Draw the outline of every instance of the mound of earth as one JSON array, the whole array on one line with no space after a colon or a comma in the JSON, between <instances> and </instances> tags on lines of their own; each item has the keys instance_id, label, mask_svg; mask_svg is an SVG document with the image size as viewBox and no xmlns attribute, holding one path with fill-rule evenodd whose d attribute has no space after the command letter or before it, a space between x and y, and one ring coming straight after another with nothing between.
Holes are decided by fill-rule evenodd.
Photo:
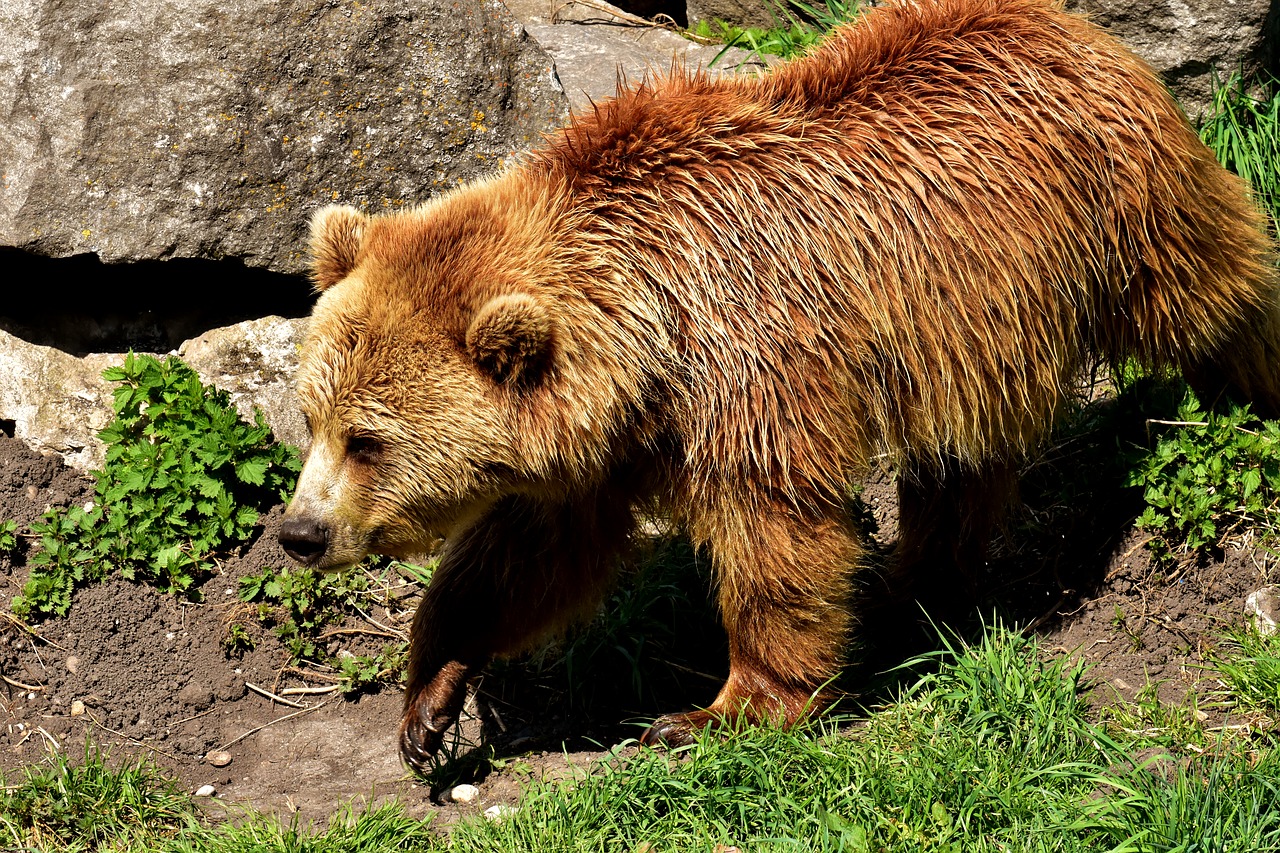
<instances>
[{"instance_id":1,"label":"mound of earth","mask_svg":"<svg viewBox=\"0 0 1280 853\"><path fill-rule=\"evenodd\" d=\"M481 790L480 802L462 806L408 776L398 761L395 738L401 695L391 688L349 699L336 692L297 692L297 687L326 687L289 666L289 653L270 630L255 634L256 647L237 656L223 646L241 577L289 564L275 539L282 511L279 506L264 516L254 539L220 565L196 604L117 578L77 591L70 614L29 627L9 613L9 602L22 590L30 542L0 561L0 773L11 780L53 748L80 755L87 742L105 748L116 760L144 753L193 792L208 784L217 792L207 803L246 803L258 809L323 821L342 802L398 795L415 815L436 812L438 825L448 825L462 812L515 803L532 778L568 774L637 729L618 728L611 719L589 730L567 730L565 720L518 697L499 700L508 722L499 721L498 754L520 756L518 761L474 763L470 771L443 776L473 780ZM1263 552L1229 548L1221 560L1171 574L1151 564L1140 532L1131 529L1132 497L1112 497L1085 508L1102 512L1039 507L1027 511L1049 517L1037 532L1005 541L992 565L991 597L1008 617L1035 628L1051 651L1080 655L1090 663L1099 701L1131 700L1150 682L1165 702L1211 704L1200 666L1226 626L1242 624L1244 598L1262 584L1267 567ZM92 482L54 457L38 455L11 437L0 435L0 517L28 525L49 508L85 502L92 493ZM895 535L893 478L879 471L866 485L863 498L876 517L885 544ZM353 632L329 637L330 648L365 654L386 640ZM412 603L401 601L368 615L392 631L404 631ZM685 691L685 706L711 700L714 672L699 691ZM601 750L560 751L563 737L575 747L597 738ZM469 737L479 738L475 719Z\"/></svg>"}]
</instances>

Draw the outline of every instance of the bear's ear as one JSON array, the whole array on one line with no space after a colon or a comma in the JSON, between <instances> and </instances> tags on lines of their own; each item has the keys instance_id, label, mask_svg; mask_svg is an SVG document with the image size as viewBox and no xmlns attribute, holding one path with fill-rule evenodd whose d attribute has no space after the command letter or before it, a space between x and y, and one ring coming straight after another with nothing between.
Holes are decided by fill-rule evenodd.
<instances>
[{"instance_id":1,"label":"bear's ear","mask_svg":"<svg viewBox=\"0 0 1280 853\"><path fill-rule=\"evenodd\" d=\"M470 356L481 369L499 383L531 378L545 364L552 348L554 336L554 322L550 313L542 303L530 295L517 293L498 296L490 300L477 311L466 333L466 347Z\"/></svg>"},{"instance_id":2,"label":"bear's ear","mask_svg":"<svg viewBox=\"0 0 1280 853\"><path fill-rule=\"evenodd\" d=\"M353 207L341 205L329 205L315 212L311 220L310 252L311 256L311 277L318 291L324 291L347 276L354 267L369 218Z\"/></svg>"}]
</instances>

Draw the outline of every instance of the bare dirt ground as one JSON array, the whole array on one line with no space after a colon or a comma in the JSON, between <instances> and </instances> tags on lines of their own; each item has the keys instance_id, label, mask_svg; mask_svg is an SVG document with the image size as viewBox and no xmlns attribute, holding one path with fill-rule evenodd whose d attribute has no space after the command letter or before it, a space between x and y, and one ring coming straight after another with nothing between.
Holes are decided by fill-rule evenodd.
<instances>
[{"instance_id":1,"label":"bare dirt ground","mask_svg":"<svg viewBox=\"0 0 1280 853\"><path fill-rule=\"evenodd\" d=\"M473 719L468 736L493 742L498 760L474 763L441 778L474 780L482 792L478 804L462 806L442 802L443 791L409 778L399 763L394 740L401 695L392 688L350 701L337 694L292 694L296 706L282 706L253 688L274 692L304 682L288 670L288 653L269 631L242 657L227 654L222 643L240 577L289 564L275 539L281 510L277 508L263 518L259 535L203 586L203 602L192 603L119 579L77 591L70 615L28 627L7 614L26 577L25 552L0 559L0 773L11 779L54 748L81 755L87 739L119 758L145 753L192 791L211 784L217 792L209 807L245 805L307 820L324 820L342 803L399 795L414 814L437 813L438 825L449 825L462 813L517 800L533 778L567 774L639 730L634 720L672 707L631 707L629 720L613 707L573 719L556 714L555 703L498 676L482 688L484 726ZM1166 703L1211 705L1212 682L1199 667L1226 626L1242 624L1244 597L1268 580L1267 554L1249 549L1228 549L1219 559L1171 572L1154 567L1132 522L1138 508L1134 491L1119 488L1114 471L1068 478L1083 485L1064 492L1058 483L1075 461L1070 447L1053 450L1023 478L1027 507L1017 513L990 566L982 603L1017 624L1032 626L1054 653L1082 655L1090 664L1098 700L1130 699L1151 682ZM0 518L28 524L50 507L86 501L92 485L83 475L0 434ZM722 647L703 628L685 643L698 648L707 663L672 663L671 672L684 675L656 700L690 707L709 702L724 668ZM887 545L896 534L892 477L879 471L868 483L862 497L879 522L879 540ZM881 654L887 663L912 647L881 636ZM230 753L230 764L216 768L205 757L218 749ZM404 617L385 611L373 616L391 621ZM352 651L367 651L353 634Z\"/></svg>"}]
</instances>

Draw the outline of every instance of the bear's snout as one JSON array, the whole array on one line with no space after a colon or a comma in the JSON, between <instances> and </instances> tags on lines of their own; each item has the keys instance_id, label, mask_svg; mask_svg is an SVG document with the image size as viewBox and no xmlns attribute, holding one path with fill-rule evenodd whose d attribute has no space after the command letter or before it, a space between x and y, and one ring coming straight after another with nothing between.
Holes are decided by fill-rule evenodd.
<instances>
[{"instance_id":1,"label":"bear's snout","mask_svg":"<svg viewBox=\"0 0 1280 853\"><path fill-rule=\"evenodd\" d=\"M278 537L279 542L290 557L305 566L315 565L324 554L329 544L330 535L328 527L313 519L307 518L285 519L282 525Z\"/></svg>"}]
</instances>

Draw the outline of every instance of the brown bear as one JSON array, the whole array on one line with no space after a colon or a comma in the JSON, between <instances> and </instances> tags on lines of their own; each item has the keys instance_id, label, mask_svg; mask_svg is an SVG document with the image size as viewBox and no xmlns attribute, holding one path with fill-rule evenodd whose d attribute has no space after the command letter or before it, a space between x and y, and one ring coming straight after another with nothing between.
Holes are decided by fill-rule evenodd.
<instances>
[{"instance_id":1,"label":"brown bear","mask_svg":"<svg viewBox=\"0 0 1280 853\"><path fill-rule=\"evenodd\" d=\"M1150 68L1100 29L1044 0L905 0L871 10L808 55L758 78L716 79L689 73L641 85L579 117L513 168L401 214L369 217L349 207L326 207L312 221L316 305L297 385L314 440L280 539L298 561L323 568L349 564L369 553L418 554L440 533L447 541L414 623L400 748L407 763L420 770L461 708L468 680L494 656L518 652L595 608L634 532L636 510L659 507L711 555L731 654L729 678L709 708L657 719L645 741L685 742L695 728L728 720L792 722L827 701L823 686L840 670L849 634L851 577L866 548L846 510L847 487L874 454L888 455L902 471L898 572L961 570L980 557L990 520L1008 496L1010 465L1044 438L1077 370L1094 358L1182 369L1204 394L1234 393L1269 414L1280 412L1280 314L1274 246L1244 183L1217 165Z\"/></svg>"}]
</instances>

